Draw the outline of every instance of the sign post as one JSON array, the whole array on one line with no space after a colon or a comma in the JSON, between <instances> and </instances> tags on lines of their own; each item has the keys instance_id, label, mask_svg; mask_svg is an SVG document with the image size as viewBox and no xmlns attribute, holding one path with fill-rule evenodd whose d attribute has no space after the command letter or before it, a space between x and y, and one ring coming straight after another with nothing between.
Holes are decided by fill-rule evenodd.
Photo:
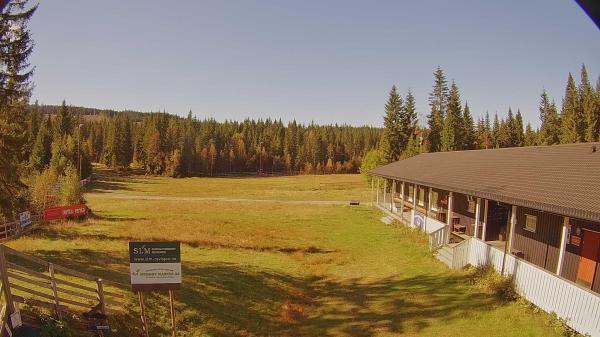
<instances>
[{"instance_id":1,"label":"sign post","mask_svg":"<svg viewBox=\"0 0 600 337\"><path fill-rule=\"evenodd\" d=\"M170 308L172 327L172 337L176 336L175 316L172 291L180 288L181 282L181 271L180 242L130 242L129 245L131 285L134 292L138 292L142 316L146 336L148 336L148 331L145 314L145 307L144 303L143 292L158 291L168 291L169 295Z\"/></svg>"}]
</instances>

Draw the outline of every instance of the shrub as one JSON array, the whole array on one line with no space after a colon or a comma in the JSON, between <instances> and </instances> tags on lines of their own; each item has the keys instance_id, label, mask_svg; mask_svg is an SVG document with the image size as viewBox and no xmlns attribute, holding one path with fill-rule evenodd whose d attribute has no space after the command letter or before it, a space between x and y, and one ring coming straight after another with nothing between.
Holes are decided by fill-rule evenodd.
<instances>
[{"instance_id":1,"label":"shrub","mask_svg":"<svg viewBox=\"0 0 600 337\"><path fill-rule=\"evenodd\" d=\"M58 176L54 168L46 168L39 174L34 176L33 181L30 192L31 198L31 202L35 210L41 210L45 205L48 197L53 191L58 180Z\"/></svg>"},{"instance_id":2,"label":"shrub","mask_svg":"<svg viewBox=\"0 0 600 337\"><path fill-rule=\"evenodd\" d=\"M496 272L492 266L487 265L480 267L469 267L470 272L469 279L471 283L484 292L491 294L505 301L513 301L519 298L514 286L514 284L512 276L503 276Z\"/></svg>"},{"instance_id":3,"label":"shrub","mask_svg":"<svg viewBox=\"0 0 600 337\"><path fill-rule=\"evenodd\" d=\"M68 165L65 169L65 175L60 178L61 187L60 192L60 201L62 205L74 204L79 203L83 201L83 196L80 184L80 179L77 170L72 165Z\"/></svg>"}]
</instances>

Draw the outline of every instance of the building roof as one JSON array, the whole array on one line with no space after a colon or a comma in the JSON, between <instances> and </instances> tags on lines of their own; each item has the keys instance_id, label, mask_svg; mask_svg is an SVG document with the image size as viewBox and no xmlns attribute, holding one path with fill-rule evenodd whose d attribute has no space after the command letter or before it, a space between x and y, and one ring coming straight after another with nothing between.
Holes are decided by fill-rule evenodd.
<instances>
[{"instance_id":1,"label":"building roof","mask_svg":"<svg viewBox=\"0 0 600 337\"><path fill-rule=\"evenodd\" d=\"M600 222L600 143L581 143L576 144L449 152L426 153L370 170L370 175L383 177L498 201L582 219ZM598 150L593 153L594 145Z\"/></svg>"}]
</instances>

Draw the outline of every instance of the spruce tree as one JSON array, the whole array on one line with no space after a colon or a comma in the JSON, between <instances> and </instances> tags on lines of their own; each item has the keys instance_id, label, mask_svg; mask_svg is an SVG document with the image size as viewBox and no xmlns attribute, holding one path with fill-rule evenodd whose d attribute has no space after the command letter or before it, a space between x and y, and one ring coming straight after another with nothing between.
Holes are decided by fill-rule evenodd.
<instances>
[{"instance_id":1,"label":"spruce tree","mask_svg":"<svg viewBox=\"0 0 600 337\"><path fill-rule=\"evenodd\" d=\"M541 125L539 132L539 145L549 145L558 144L560 141L559 134L560 136L560 124L561 126L560 118L557 111L555 103L550 101L546 91L544 90L541 95L539 108Z\"/></svg>"},{"instance_id":2,"label":"spruce tree","mask_svg":"<svg viewBox=\"0 0 600 337\"><path fill-rule=\"evenodd\" d=\"M34 170L40 171L46 167L50 163L51 151L51 140L50 133L46 124L42 123L37 133L35 141L31 151L31 154L29 160L29 166Z\"/></svg>"},{"instance_id":3,"label":"spruce tree","mask_svg":"<svg viewBox=\"0 0 600 337\"><path fill-rule=\"evenodd\" d=\"M579 114L582 116L585 122L584 139L587 142L593 142L598 141L598 136L600 129L600 111L598 111L597 100L596 94L589 80L585 64L582 64L581 71L581 81L578 90L578 96L579 102L578 106L580 110Z\"/></svg>"},{"instance_id":4,"label":"spruce tree","mask_svg":"<svg viewBox=\"0 0 600 337\"><path fill-rule=\"evenodd\" d=\"M66 104L65 100L63 100L58 114L54 123L55 127L55 133L60 136L65 136L63 135L71 134L74 126L73 123L73 119L71 115L70 111Z\"/></svg>"},{"instance_id":5,"label":"spruce tree","mask_svg":"<svg viewBox=\"0 0 600 337\"><path fill-rule=\"evenodd\" d=\"M511 108L509 107L507 118L505 122L505 130L504 128L505 137L503 147L512 147L517 146L517 138L516 121Z\"/></svg>"},{"instance_id":6,"label":"spruce tree","mask_svg":"<svg viewBox=\"0 0 600 337\"><path fill-rule=\"evenodd\" d=\"M462 105L460 101L460 96L457 85L453 82L451 86L447 109L447 115L444 121L441 138L441 151L452 151L461 150L464 142L463 135L463 130L464 124L462 116Z\"/></svg>"},{"instance_id":7,"label":"spruce tree","mask_svg":"<svg viewBox=\"0 0 600 337\"><path fill-rule=\"evenodd\" d=\"M580 109L578 107L577 95L575 82L571 74L569 72L568 80L562 105L560 133L560 143L565 144L581 142L583 139L583 132L582 128L583 124L583 119L580 113Z\"/></svg>"},{"instance_id":8,"label":"spruce tree","mask_svg":"<svg viewBox=\"0 0 600 337\"><path fill-rule=\"evenodd\" d=\"M476 148L476 135L473 118L470 112L470 109L467 102L465 104L463 116L463 149L467 150L471 150Z\"/></svg>"},{"instance_id":9,"label":"spruce tree","mask_svg":"<svg viewBox=\"0 0 600 337\"><path fill-rule=\"evenodd\" d=\"M524 138L524 146L533 146L538 145L538 137L537 133L532 127L530 123L528 123L526 127Z\"/></svg>"},{"instance_id":10,"label":"spruce tree","mask_svg":"<svg viewBox=\"0 0 600 337\"><path fill-rule=\"evenodd\" d=\"M493 140L493 146L496 148L500 148L500 140L501 126L498 115L499 114L495 113L494 118L492 130Z\"/></svg>"},{"instance_id":11,"label":"spruce tree","mask_svg":"<svg viewBox=\"0 0 600 337\"><path fill-rule=\"evenodd\" d=\"M519 147L524 146L525 138L523 120L522 115L520 111L520 109L518 109L516 114L515 117L515 146Z\"/></svg>"},{"instance_id":12,"label":"spruce tree","mask_svg":"<svg viewBox=\"0 0 600 337\"><path fill-rule=\"evenodd\" d=\"M429 104L431 108L431 112L428 116L428 125L429 129L428 138L428 148L429 152L436 152L441 150L442 146L441 147L442 130L444 126L444 121L449 98L449 91L446 79L442 69L439 65L434 73L434 84L433 89L429 96Z\"/></svg>"},{"instance_id":13,"label":"spruce tree","mask_svg":"<svg viewBox=\"0 0 600 337\"><path fill-rule=\"evenodd\" d=\"M17 1L7 3L0 17L0 222L13 218L16 212L25 202L24 194L20 193L24 187L20 175L22 165L27 159L25 149L27 139L26 110L32 87L31 78L33 69L27 61L33 49L33 44L27 25L38 5L27 9L27 1Z\"/></svg>"},{"instance_id":14,"label":"spruce tree","mask_svg":"<svg viewBox=\"0 0 600 337\"><path fill-rule=\"evenodd\" d=\"M417 115L415 103L415 99L413 95L411 90L409 90L406 97L404 107L401 111L400 124L401 146L402 150L406 149L406 148L411 137L414 135L417 122Z\"/></svg>"},{"instance_id":15,"label":"spruce tree","mask_svg":"<svg viewBox=\"0 0 600 337\"><path fill-rule=\"evenodd\" d=\"M390 91L388 101L385 106L384 125L381 142L381 149L383 153L384 160L388 163L398 160L401 152L402 151L401 116L403 108L403 104L402 99L394 85ZM309 133L309 135L313 135L313 133Z\"/></svg>"}]
</instances>

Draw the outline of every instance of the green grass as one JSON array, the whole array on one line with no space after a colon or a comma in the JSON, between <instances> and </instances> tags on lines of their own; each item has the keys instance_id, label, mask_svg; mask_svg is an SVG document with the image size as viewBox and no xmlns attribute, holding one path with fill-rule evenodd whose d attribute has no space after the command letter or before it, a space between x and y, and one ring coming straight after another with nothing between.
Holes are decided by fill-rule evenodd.
<instances>
[{"instance_id":1,"label":"green grass","mask_svg":"<svg viewBox=\"0 0 600 337\"><path fill-rule=\"evenodd\" d=\"M180 180L139 176L118 177L104 171L105 181L96 183L87 197L95 218L83 223L55 223L43 230L9 243L12 247L76 269L117 281L128 282L127 242L131 240L178 240L182 241L183 287L175 294L179 336L541 336L558 335L546 322L550 315L537 313L515 302L504 302L469 285L467 272L449 270L428 252L426 235L398 226L387 226L378 221L380 213L366 205L355 207L341 205L190 199L165 200L113 199L107 196L118 194L205 198L210 197L286 200L369 200L370 190L359 175L264 178L192 178ZM148 300L152 336L167 336L169 324L166 297L153 295ZM140 329L136 314L131 314L127 321L119 321L121 328ZM129 336L130 332L121 332L116 336Z\"/></svg>"}]
</instances>

